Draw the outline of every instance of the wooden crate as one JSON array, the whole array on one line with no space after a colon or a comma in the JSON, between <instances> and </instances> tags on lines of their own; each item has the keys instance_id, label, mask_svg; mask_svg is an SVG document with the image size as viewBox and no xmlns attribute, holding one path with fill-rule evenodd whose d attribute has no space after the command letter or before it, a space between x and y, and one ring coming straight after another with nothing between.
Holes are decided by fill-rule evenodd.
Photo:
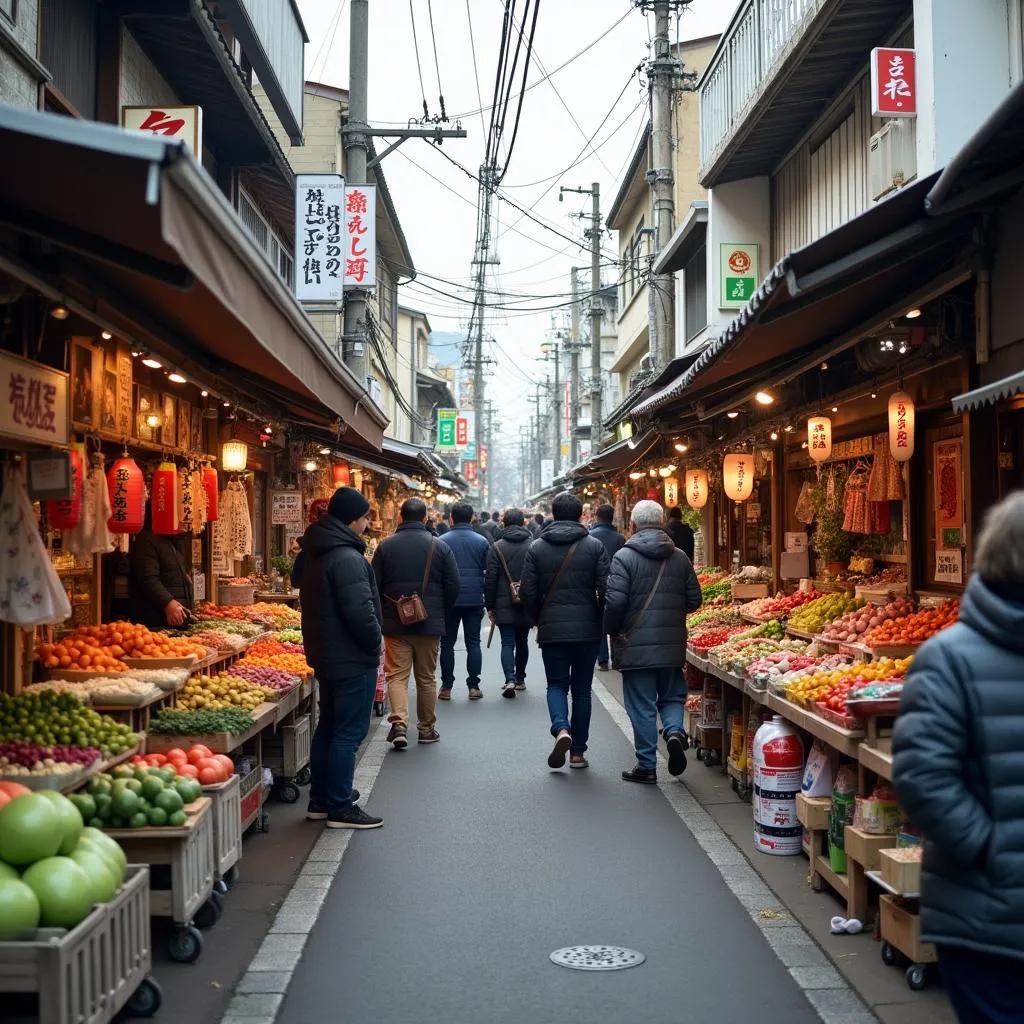
<instances>
[{"instance_id":1,"label":"wooden crate","mask_svg":"<svg viewBox=\"0 0 1024 1024\"><path fill-rule=\"evenodd\" d=\"M878 835L865 832L848 824L845 828L844 847L848 858L855 861L866 870L880 870L880 851L892 847L894 840L894 835Z\"/></svg>"},{"instance_id":2,"label":"wooden crate","mask_svg":"<svg viewBox=\"0 0 1024 1024\"><path fill-rule=\"evenodd\" d=\"M828 831L828 819L831 803L831 797L807 797L802 793L798 793L796 799L796 808L797 818L804 827L810 831Z\"/></svg>"},{"instance_id":3,"label":"wooden crate","mask_svg":"<svg viewBox=\"0 0 1024 1024\"><path fill-rule=\"evenodd\" d=\"M893 837L889 837L888 848L879 851L879 859L881 876L885 883L898 893L919 893L921 881L921 860L907 862L896 859L893 855L896 851L893 847Z\"/></svg>"},{"instance_id":4,"label":"wooden crate","mask_svg":"<svg viewBox=\"0 0 1024 1024\"><path fill-rule=\"evenodd\" d=\"M309 763L311 748L311 716L307 714L296 717L293 723L281 727L279 737L272 739L265 739L263 745L263 764L270 768L276 778L291 779L304 767Z\"/></svg>"},{"instance_id":5,"label":"wooden crate","mask_svg":"<svg viewBox=\"0 0 1024 1024\"><path fill-rule=\"evenodd\" d=\"M731 589L733 600L759 599L769 597L769 584L765 583L733 583Z\"/></svg>"},{"instance_id":6,"label":"wooden crate","mask_svg":"<svg viewBox=\"0 0 1024 1024\"><path fill-rule=\"evenodd\" d=\"M937 960L935 945L920 941L920 916L897 896L882 894L880 898L880 932L881 938L895 948L914 963L931 963Z\"/></svg>"},{"instance_id":7,"label":"wooden crate","mask_svg":"<svg viewBox=\"0 0 1024 1024\"><path fill-rule=\"evenodd\" d=\"M217 878L223 878L242 856L241 778L237 775L233 775L226 782L210 786L203 787L204 794L211 799L212 807L214 859L214 870Z\"/></svg>"},{"instance_id":8,"label":"wooden crate","mask_svg":"<svg viewBox=\"0 0 1024 1024\"><path fill-rule=\"evenodd\" d=\"M0 993L39 993L39 1024L106 1024L113 1019L145 978L151 966L149 876L147 867L130 863L125 882L110 903L97 905L87 918L71 930L39 929L32 938L0 943Z\"/></svg>"}]
</instances>

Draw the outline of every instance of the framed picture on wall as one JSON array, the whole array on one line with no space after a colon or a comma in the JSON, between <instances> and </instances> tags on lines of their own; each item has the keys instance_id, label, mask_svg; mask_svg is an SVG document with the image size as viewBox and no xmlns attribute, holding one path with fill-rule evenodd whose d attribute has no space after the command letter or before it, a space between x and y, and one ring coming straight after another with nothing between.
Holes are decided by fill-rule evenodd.
<instances>
[{"instance_id":1,"label":"framed picture on wall","mask_svg":"<svg viewBox=\"0 0 1024 1024\"><path fill-rule=\"evenodd\" d=\"M203 419L203 410L198 406L193 406L191 410L191 449L195 452L202 452L204 448L202 427Z\"/></svg>"},{"instance_id":2,"label":"framed picture on wall","mask_svg":"<svg viewBox=\"0 0 1024 1024\"><path fill-rule=\"evenodd\" d=\"M93 403L94 399L94 380L93 351L87 339L72 339L71 352L72 418L75 422L87 425L94 425Z\"/></svg>"},{"instance_id":3,"label":"framed picture on wall","mask_svg":"<svg viewBox=\"0 0 1024 1024\"><path fill-rule=\"evenodd\" d=\"M177 401L174 395L164 394L161 399L163 418L163 422L161 430L161 443L167 446L174 446L177 439L176 429L177 425Z\"/></svg>"},{"instance_id":4,"label":"framed picture on wall","mask_svg":"<svg viewBox=\"0 0 1024 1024\"><path fill-rule=\"evenodd\" d=\"M155 431L146 421L148 416L156 411L156 399L152 389L136 385L136 409L135 420L137 436L142 441L154 441Z\"/></svg>"},{"instance_id":5,"label":"framed picture on wall","mask_svg":"<svg viewBox=\"0 0 1024 1024\"><path fill-rule=\"evenodd\" d=\"M178 403L177 438L177 446L181 449L187 451L191 445L191 412L192 408L191 403L179 398Z\"/></svg>"}]
</instances>

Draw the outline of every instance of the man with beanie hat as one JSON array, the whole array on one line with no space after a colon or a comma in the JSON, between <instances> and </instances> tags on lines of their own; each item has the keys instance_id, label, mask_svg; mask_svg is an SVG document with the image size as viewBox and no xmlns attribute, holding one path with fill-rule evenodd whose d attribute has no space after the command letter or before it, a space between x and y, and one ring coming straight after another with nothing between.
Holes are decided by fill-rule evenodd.
<instances>
[{"instance_id":1,"label":"man with beanie hat","mask_svg":"<svg viewBox=\"0 0 1024 1024\"><path fill-rule=\"evenodd\" d=\"M372 568L364 556L366 548L361 536L368 526L369 503L357 489L340 487L331 498L325 515L306 529L302 545L306 558L301 580L302 627L306 659L317 674L320 696L320 717L312 740L310 799L306 818L325 821L328 828L372 829L382 826L382 819L365 813L357 804L358 794L352 787L357 749L368 733L381 650L382 632L382 608Z\"/></svg>"}]
</instances>

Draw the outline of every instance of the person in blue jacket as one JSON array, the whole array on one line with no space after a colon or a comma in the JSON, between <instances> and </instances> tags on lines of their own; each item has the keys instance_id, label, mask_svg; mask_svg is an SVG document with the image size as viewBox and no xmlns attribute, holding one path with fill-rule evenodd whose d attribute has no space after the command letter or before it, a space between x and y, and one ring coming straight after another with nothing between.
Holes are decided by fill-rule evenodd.
<instances>
[{"instance_id":1,"label":"person in blue jacket","mask_svg":"<svg viewBox=\"0 0 1024 1024\"><path fill-rule=\"evenodd\" d=\"M444 536L445 542L454 554L459 571L459 595L454 607L446 611L445 634L442 639L440 652L441 686L438 693L439 700L450 700L455 677L455 645L461 624L467 651L467 682L470 700L479 700L483 696L480 686L480 675L482 667L481 626L484 615L484 582L487 559L490 543L486 537L476 532L472 524L474 511L471 505L460 501L452 507L450 515L452 527Z\"/></svg>"}]
</instances>

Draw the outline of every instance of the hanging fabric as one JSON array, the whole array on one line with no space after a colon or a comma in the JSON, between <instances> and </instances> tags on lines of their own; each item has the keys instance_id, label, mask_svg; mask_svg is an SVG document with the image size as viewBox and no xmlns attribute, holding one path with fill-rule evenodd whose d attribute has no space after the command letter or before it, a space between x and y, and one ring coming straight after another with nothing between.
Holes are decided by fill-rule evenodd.
<instances>
[{"instance_id":1,"label":"hanging fabric","mask_svg":"<svg viewBox=\"0 0 1024 1024\"><path fill-rule=\"evenodd\" d=\"M3 490L0 502L0 619L27 629L42 625L60 624L71 616L71 606L66 592L44 546L21 468L12 464L5 469Z\"/></svg>"},{"instance_id":2,"label":"hanging fabric","mask_svg":"<svg viewBox=\"0 0 1024 1024\"><path fill-rule=\"evenodd\" d=\"M94 554L110 553L114 548L114 541L108 524L112 514L109 491L104 473L102 456L97 453L92 456L88 472L84 480L81 516L75 527L64 535L64 547L81 559Z\"/></svg>"},{"instance_id":3,"label":"hanging fabric","mask_svg":"<svg viewBox=\"0 0 1024 1024\"><path fill-rule=\"evenodd\" d=\"M868 485L868 498L872 501L903 501L905 497L902 470L891 454L887 432L874 435L874 462Z\"/></svg>"},{"instance_id":4,"label":"hanging fabric","mask_svg":"<svg viewBox=\"0 0 1024 1024\"><path fill-rule=\"evenodd\" d=\"M838 512L840 505L840 501L837 492L835 473L835 468L833 466L828 470L826 484L826 510L830 512Z\"/></svg>"},{"instance_id":5,"label":"hanging fabric","mask_svg":"<svg viewBox=\"0 0 1024 1024\"><path fill-rule=\"evenodd\" d=\"M845 490L843 532L863 534L871 533L867 494L868 476L868 466L859 462L847 480Z\"/></svg>"},{"instance_id":6,"label":"hanging fabric","mask_svg":"<svg viewBox=\"0 0 1024 1024\"><path fill-rule=\"evenodd\" d=\"M240 559L252 553L253 534L247 495L244 487L240 481L234 480L229 482L220 496L219 517L215 524L215 548L224 551L230 559Z\"/></svg>"},{"instance_id":7,"label":"hanging fabric","mask_svg":"<svg viewBox=\"0 0 1024 1024\"><path fill-rule=\"evenodd\" d=\"M794 515L798 521L806 525L810 525L814 522L815 514L814 505L811 496L811 485L809 481L805 480L802 486L795 506Z\"/></svg>"}]
</instances>

